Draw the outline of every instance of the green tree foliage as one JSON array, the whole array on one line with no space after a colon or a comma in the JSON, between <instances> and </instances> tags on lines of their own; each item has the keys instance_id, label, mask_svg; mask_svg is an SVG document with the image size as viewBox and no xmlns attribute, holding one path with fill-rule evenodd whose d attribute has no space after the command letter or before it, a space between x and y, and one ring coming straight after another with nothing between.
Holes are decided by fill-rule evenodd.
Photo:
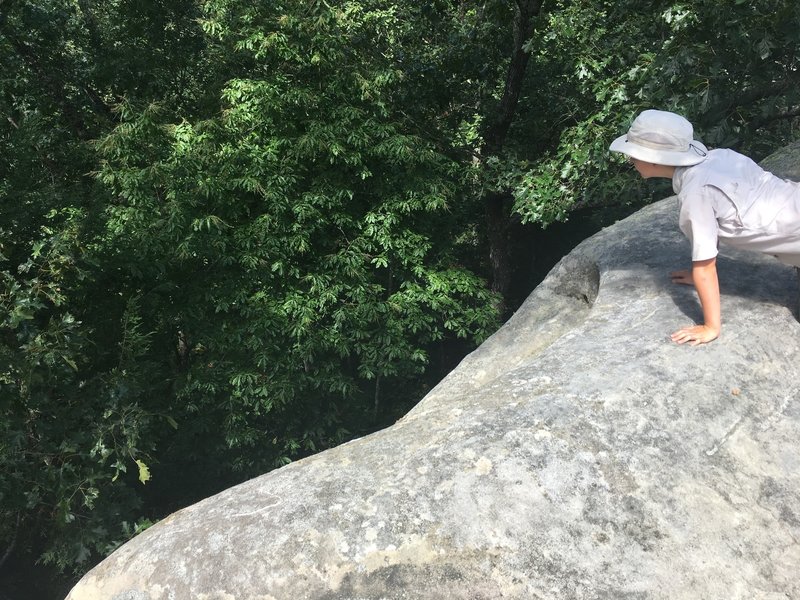
<instances>
[{"instance_id":1,"label":"green tree foliage","mask_svg":"<svg viewBox=\"0 0 800 600\"><path fill-rule=\"evenodd\" d=\"M339 11L322 5L286 12L286 8L222 5L202 23L206 31L240 58L237 71L222 91L220 110L210 119L172 123L155 108L129 115L102 144L103 168L99 177L117 197L108 211L108 253L138 254L130 285L140 290L155 330L173 333L172 347L182 346L173 414L181 425L176 435L202 437L221 446L210 455L218 457L228 448L236 449L237 463L262 468L341 440L342 415L367 414L380 398L379 381L400 381L420 375L428 361L427 348L447 335L480 339L495 325L492 299L483 281L459 266L452 241L459 234L448 214L457 185L457 164L436 151L429 142L399 127L389 105L392 84L398 77L375 47L381 38L390 42L394 13L355 6ZM355 60L360 45L362 54L375 51L376 60Z\"/></svg>"},{"instance_id":2,"label":"green tree foliage","mask_svg":"<svg viewBox=\"0 0 800 600\"><path fill-rule=\"evenodd\" d=\"M93 141L107 133L117 120L110 107L121 97L144 99L153 94L178 103L182 93L193 100L182 105L187 112L200 103L210 71L205 70L201 31L190 17L196 10L192 2L152 4L144 15L136 2L53 2L4 2L0 8L0 60L4 66L0 82L0 315L0 559L5 559L14 545L23 550L32 549L60 567L75 566L107 551L114 541L126 538L144 522L136 487L144 477L148 450L155 447L171 419L158 408L140 406L139 399L171 389L161 364L145 351L152 339L139 320L135 298L114 285L114 257L97 253L105 228L103 211L110 196L90 173L99 166ZM195 69L195 86L176 89L170 76L181 67ZM108 37L131 22L139 23L151 37L143 40L132 33L122 41ZM163 24L180 17L181 29L164 30ZM134 67L132 55L146 59Z\"/></svg>"},{"instance_id":3,"label":"green tree foliage","mask_svg":"<svg viewBox=\"0 0 800 600\"><path fill-rule=\"evenodd\" d=\"M566 218L574 207L603 205L616 197L625 203L642 196L643 188L628 175L628 167L606 153L609 141L626 128L637 113L648 108L670 109L687 116L696 126L696 132L710 147L733 147L760 158L779 145L796 137L797 117L800 112L798 53L800 37L800 5L786 0L681 2L650 0L644 2L591 0L584 2L558 2L551 5L546 26L530 39L528 47L534 57L532 70L547 74L541 78L531 76L528 106L558 107L535 115L539 123L530 142L535 154L518 153L524 160L516 166L509 160L504 161L503 183L514 191L516 209L524 220L547 223ZM519 114L521 129L526 115Z\"/></svg>"},{"instance_id":4,"label":"green tree foliage","mask_svg":"<svg viewBox=\"0 0 800 600\"><path fill-rule=\"evenodd\" d=\"M514 279L514 244L523 220L543 227L587 206L599 211L653 194L606 152L608 144L642 108L670 108L688 115L708 144L736 146L757 156L796 133L800 7L788 0L729 1L481 0L406 2L379 0L250 2L245 0L0 0L0 348L0 563L14 544L64 568L79 568L168 511L244 478L386 424L421 396L442 348L458 339L472 347L496 327L500 292Z\"/></svg>"},{"instance_id":5,"label":"green tree foliage","mask_svg":"<svg viewBox=\"0 0 800 600\"><path fill-rule=\"evenodd\" d=\"M460 255L474 251L473 237L461 231L458 164L408 127L392 95L404 75L386 52L400 26L394 11L351 4L340 9L303 3L254 8L248 3L208 3L201 15L191 5L69 2L23 6L5 16L3 50L31 79L18 76L5 88L4 189L12 202L4 203L2 354L10 359L2 371L3 435L0 456L2 540L44 550L44 558L61 566L80 564L136 530L147 516L342 440L387 419L399 388L421 396L419 379L442 340L464 338L474 344L496 328L495 300L482 279L460 265ZM52 89L42 90L42 72L52 72Z\"/></svg>"}]
</instances>

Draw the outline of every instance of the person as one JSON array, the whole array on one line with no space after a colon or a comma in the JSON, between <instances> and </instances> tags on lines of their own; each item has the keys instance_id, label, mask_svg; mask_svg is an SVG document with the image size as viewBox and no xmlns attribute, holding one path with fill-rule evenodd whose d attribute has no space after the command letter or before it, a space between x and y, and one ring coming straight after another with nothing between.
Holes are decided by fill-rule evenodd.
<instances>
[{"instance_id":1,"label":"person","mask_svg":"<svg viewBox=\"0 0 800 600\"><path fill-rule=\"evenodd\" d=\"M686 119L675 113L658 110L646 110L635 118L628 132L613 141L609 150L626 154L642 178L661 177L670 178L679 203L679 227L692 244L692 269L675 271L670 274L673 283L695 285L702 308L704 323L679 329L670 336L678 344L687 343L694 346L714 341L721 333L721 307L716 262L719 242L739 248L770 254L787 264L800 268L800 184L782 179L764 170L748 157L728 149L709 149L694 137L693 125Z\"/></svg>"}]
</instances>

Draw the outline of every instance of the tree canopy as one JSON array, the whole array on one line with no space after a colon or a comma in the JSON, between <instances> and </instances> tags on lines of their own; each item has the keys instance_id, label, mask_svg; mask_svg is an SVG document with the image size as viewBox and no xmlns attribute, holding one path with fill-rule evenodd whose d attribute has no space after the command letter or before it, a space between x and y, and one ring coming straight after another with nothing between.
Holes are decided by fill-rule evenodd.
<instances>
[{"instance_id":1,"label":"tree canopy","mask_svg":"<svg viewBox=\"0 0 800 600\"><path fill-rule=\"evenodd\" d=\"M666 2L658 0L470 0L411 3L382 0L248 2L244 0L7 0L0 2L0 278L0 563L16 548L65 569L79 570L172 509L239 481L392 422L450 367L449 349L467 350L488 336L515 305L508 292L528 257L520 252L520 239L577 213L638 206L659 191L632 178L626 165L607 154L608 143L644 108L672 109L687 116L708 145L736 147L758 158L798 134L800 6L788 0Z\"/></svg>"}]
</instances>

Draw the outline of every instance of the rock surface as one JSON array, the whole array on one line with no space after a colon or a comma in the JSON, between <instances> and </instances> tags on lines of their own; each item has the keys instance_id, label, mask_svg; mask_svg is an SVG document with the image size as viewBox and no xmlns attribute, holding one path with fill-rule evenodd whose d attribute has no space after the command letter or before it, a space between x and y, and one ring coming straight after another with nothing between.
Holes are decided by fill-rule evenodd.
<instances>
[{"instance_id":1,"label":"rock surface","mask_svg":"<svg viewBox=\"0 0 800 600\"><path fill-rule=\"evenodd\" d=\"M784 178L796 181L800 181L800 140L798 140L767 157L760 163L763 168L776 174Z\"/></svg>"},{"instance_id":2,"label":"rock surface","mask_svg":"<svg viewBox=\"0 0 800 600\"><path fill-rule=\"evenodd\" d=\"M701 317L694 290L669 283L668 270L685 266L690 252L676 225L677 201L668 198L595 235L562 260L511 320L393 427L271 472L175 513L122 547L83 578L67 600L496 599L744 599L783 600L800 596L800 327L792 313L799 292L793 270L765 257L725 250L718 261L723 299L723 334L715 343L694 348L672 344L670 332Z\"/></svg>"}]
</instances>

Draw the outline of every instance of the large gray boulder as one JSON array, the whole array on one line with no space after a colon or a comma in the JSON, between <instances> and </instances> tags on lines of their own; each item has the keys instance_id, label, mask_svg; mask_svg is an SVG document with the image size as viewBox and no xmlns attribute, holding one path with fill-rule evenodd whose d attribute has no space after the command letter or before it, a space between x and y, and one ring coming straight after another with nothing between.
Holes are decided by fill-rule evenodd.
<instances>
[{"instance_id":1,"label":"large gray boulder","mask_svg":"<svg viewBox=\"0 0 800 600\"><path fill-rule=\"evenodd\" d=\"M67 600L482 599L800 599L800 328L792 313L798 294L794 272L767 257L724 250L718 262L723 300L723 333L719 340L702 347L677 346L668 339L672 331L701 317L694 290L669 283L668 271L688 265L689 246L676 229L676 199L666 199L595 235L561 261L510 321L394 426L257 478L173 514L128 543L86 575Z\"/></svg>"},{"instance_id":2,"label":"large gray boulder","mask_svg":"<svg viewBox=\"0 0 800 600\"><path fill-rule=\"evenodd\" d=\"M765 169L779 175L784 178L796 181L800 181L800 140L797 140L765 158L760 164Z\"/></svg>"}]
</instances>

